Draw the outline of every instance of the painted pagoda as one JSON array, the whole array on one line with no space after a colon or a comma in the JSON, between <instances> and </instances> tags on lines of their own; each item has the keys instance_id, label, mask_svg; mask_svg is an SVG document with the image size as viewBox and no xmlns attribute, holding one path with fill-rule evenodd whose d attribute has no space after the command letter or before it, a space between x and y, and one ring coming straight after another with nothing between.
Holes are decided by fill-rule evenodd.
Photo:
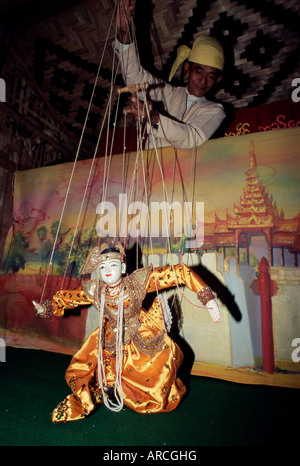
<instances>
[{"instance_id":1,"label":"painted pagoda","mask_svg":"<svg viewBox=\"0 0 300 466\"><path fill-rule=\"evenodd\" d=\"M246 257L246 263L249 264L249 246L251 241L251 237L264 235L268 246L268 260L270 265L273 265L273 254L274 248L279 248L281 257L281 265L285 266L285 251L288 250L293 256L293 260L294 266L298 266L298 262L300 225L300 214L291 219L284 219L284 214L282 210L279 213L276 203L267 191L266 187L262 183L259 178L257 167L254 143L255 142L251 141L249 155L249 168L246 172L246 186L240 199L239 205L234 204L233 215L226 211L226 220L221 220L215 212L214 223L205 224L205 240L201 250L215 250L221 252L225 255L225 248L234 248L237 261L238 264L240 260L240 250L245 251Z\"/></svg>"}]
</instances>

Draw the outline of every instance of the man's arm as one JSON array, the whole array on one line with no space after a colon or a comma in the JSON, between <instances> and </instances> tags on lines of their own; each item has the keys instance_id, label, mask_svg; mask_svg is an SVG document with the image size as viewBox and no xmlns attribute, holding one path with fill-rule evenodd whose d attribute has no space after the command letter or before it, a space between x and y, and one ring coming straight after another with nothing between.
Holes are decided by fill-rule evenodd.
<instances>
[{"instance_id":1,"label":"man's arm","mask_svg":"<svg viewBox=\"0 0 300 466\"><path fill-rule=\"evenodd\" d=\"M133 95L130 106L130 110L136 121L148 122L147 131L151 138L166 142L162 145L169 145L184 150L200 146L212 136L225 118L225 113L222 105L206 102L198 107L199 111L195 111L186 121L181 120L186 108L186 96L184 88L178 89L162 80L155 77L141 66L135 44L130 39L129 29L133 8L130 4L130 0L119 0L117 20L118 38L114 44L115 50L120 62L123 78L127 85L134 84L149 83L149 89L148 114L145 108L145 104L140 98ZM156 111L154 102L159 102L163 104L166 114ZM177 107L169 110L172 105Z\"/></svg>"},{"instance_id":2,"label":"man's arm","mask_svg":"<svg viewBox=\"0 0 300 466\"><path fill-rule=\"evenodd\" d=\"M197 113L197 112L185 122L176 121L161 114L157 114L157 123L152 129L149 125L148 131L151 135L153 131L153 137L167 141L170 145L182 150L191 149L200 146L212 136L225 118L225 113L223 107L219 104L211 105L207 102L207 108L201 108L201 112ZM151 123L153 127L153 123L151 119Z\"/></svg>"},{"instance_id":3,"label":"man's arm","mask_svg":"<svg viewBox=\"0 0 300 466\"><path fill-rule=\"evenodd\" d=\"M133 7L130 0L119 0L117 10L117 35L120 42L124 44L128 44L131 42L130 27L132 16L133 11Z\"/></svg>"}]
</instances>

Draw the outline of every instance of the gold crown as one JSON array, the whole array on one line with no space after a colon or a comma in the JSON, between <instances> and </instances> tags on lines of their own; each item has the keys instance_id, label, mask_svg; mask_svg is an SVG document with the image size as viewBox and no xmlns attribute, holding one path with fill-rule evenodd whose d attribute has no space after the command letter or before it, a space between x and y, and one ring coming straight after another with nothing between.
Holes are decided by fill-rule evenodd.
<instances>
[{"instance_id":1,"label":"gold crown","mask_svg":"<svg viewBox=\"0 0 300 466\"><path fill-rule=\"evenodd\" d=\"M92 250L87 257L81 270L81 275L89 274L95 271L100 263L104 261L114 259L118 259L122 261L125 255L123 245L119 242L114 245L110 247L107 243L103 243L99 248L98 246L92 249ZM109 249L114 249L111 251L104 252Z\"/></svg>"},{"instance_id":2,"label":"gold crown","mask_svg":"<svg viewBox=\"0 0 300 466\"><path fill-rule=\"evenodd\" d=\"M122 260L124 254L124 250L120 242L113 246L111 248L107 243L103 243L99 249L99 263L110 259L118 259ZM108 249L113 249L113 251L108 251L106 252L104 251Z\"/></svg>"}]
</instances>

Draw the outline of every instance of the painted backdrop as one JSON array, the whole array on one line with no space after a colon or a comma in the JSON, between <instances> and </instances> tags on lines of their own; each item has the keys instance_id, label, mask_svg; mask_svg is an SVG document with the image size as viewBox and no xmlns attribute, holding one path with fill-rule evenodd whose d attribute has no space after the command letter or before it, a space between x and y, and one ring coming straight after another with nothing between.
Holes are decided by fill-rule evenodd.
<instances>
[{"instance_id":1,"label":"painted backdrop","mask_svg":"<svg viewBox=\"0 0 300 466\"><path fill-rule=\"evenodd\" d=\"M300 387L299 246L300 128L251 134L209 141L201 147L190 151L176 151L172 148L122 154L113 157L52 166L15 173L14 222L7 238L1 272L0 322L1 336L7 345L26 347L73 354L99 322L94 307L77 309L60 318L43 319L35 315L31 300L49 299L57 289L74 288L80 284L80 269L89 250L107 235L111 238L120 233L126 242L128 270L151 263L156 266L183 261L197 270L216 294L222 317L220 324L215 324L191 292L186 289L168 291L169 302L173 310L173 334L186 353L193 373L249 383L260 383Z\"/></svg>"}]
</instances>

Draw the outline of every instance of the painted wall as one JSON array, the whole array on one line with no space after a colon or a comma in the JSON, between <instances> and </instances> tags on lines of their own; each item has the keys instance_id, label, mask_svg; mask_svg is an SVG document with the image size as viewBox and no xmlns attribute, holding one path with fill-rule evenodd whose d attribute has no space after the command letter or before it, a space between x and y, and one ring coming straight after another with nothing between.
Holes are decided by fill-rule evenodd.
<instances>
[{"instance_id":1,"label":"painted wall","mask_svg":"<svg viewBox=\"0 0 300 466\"><path fill-rule=\"evenodd\" d=\"M99 242L99 218L103 217L102 236L115 229L117 233L124 213L131 228L130 232L137 232L143 223L137 207L143 205L152 207L156 203L177 201L182 207L186 201L204 206L204 219L193 219L192 229L197 236L204 224L214 224L216 216L223 221L227 214L234 215L234 207L239 204L246 182L246 173L249 167L249 147L254 142L259 177L286 219L293 219L299 214L300 161L299 156L300 128L284 129L210 141L195 150L175 152L173 148L147 152L126 154L125 163L122 155L113 156L110 162L102 158L77 162L75 170L73 164L58 165L16 173L13 211L15 220L7 237L0 278L2 292L0 298L0 336L9 345L39 348L73 354L97 322L97 315L93 315L91 309L81 309L63 318L38 319L30 301L49 298L60 288L73 288L80 284L80 269L91 247ZM175 226L170 219L168 234L164 234L160 216L151 216L151 228L162 233L153 237L127 236L128 259L132 268L152 263L156 266L183 261L194 268L214 291L221 309L222 321L215 325L206 310L200 307L197 298L188 290L184 290L184 297L176 292L175 309L179 316L179 337L191 348L195 363L213 365L223 368L261 370L262 349L260 297L252 286L258 277L258 263L268 249L253 236L249 250L256 265L250 266L236 263L234 251L223 257L222 248L215 252L188 249L183 235L172 236ZM273 334L276 365L275 370L300 372L299 361L292 361L293 341L300 337L299 308L299 271L287 249L286 267L273 266L271 272L278 289L272 299ZM127 195L127 211L121 208L118 195L123 192ZM57 225L61 220L61 229L57 236ZM168 295L173 300L175 291L169 291ZM186 211L182 210L182 219L186 220ZM104 210L100 215L99 203ZM134 258L138 249L140 254Z\"/></svg>"}]
</instances>

